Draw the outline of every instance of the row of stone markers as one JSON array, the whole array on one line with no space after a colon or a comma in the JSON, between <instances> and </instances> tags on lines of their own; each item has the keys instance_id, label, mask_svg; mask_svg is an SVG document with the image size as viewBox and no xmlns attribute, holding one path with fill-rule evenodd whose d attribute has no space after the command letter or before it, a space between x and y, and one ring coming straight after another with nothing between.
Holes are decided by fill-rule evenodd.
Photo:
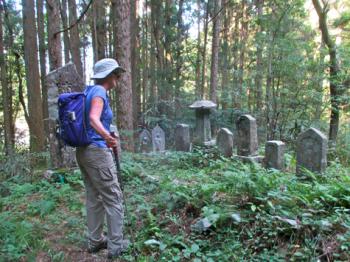
<instances>
[{"instance_id":1,"label":"row of stone markers","mask_svg":"<svg viewBox=\"0 0 350 262\"><path fill-rule=\"evenodd\" d=\"M165 151L165 132L157 125L151 132L144 128L139 135L139 145L138 152L144 153L155 152L161 152ZM183 124L177 124L175 131L175 151L184 151L186 152L191 151L192 144L190 138L190 130L189 125Z\"/></svg>"},{"instance_id":2,"label":"row of stone markers","mask_svg":"<svg viewBox=\"0 0 350 262\"><path fill-rule=\"evenodd\" d=\"M161 152L165 151L165 133L162 128L160 128L158 124L155 128L153 128L151 132L146 129L143 129L139 136L139 147L138 151L142 153L147 153L152 151L157 152Z\"/></svg>"},{"instance_id":3,"label":"row of stone markers","mask_svg":"<svg viewBox=\"0 0 350 262\"><path fill-rule=\"evenodd\" d=\"M228 128L221 128L218 132L216 140L211 137L210 110L217 105L210 101L202 100L204 101L197 101L189 107L196 110L196 126L193 141L194 143L207 146L216 144L221 153L227 157L235 157L245 162L257 162L264 163L265 167L272 168L280 170L284 170L285 166L285 159L284 155L286 146L284 142L275 140L266 142L265 149L265 156L258 156L258 140L256 119L250 115L242 115L237 119L236 124L237 135L235 136ZM296 151L297 159L297 166L296 170L297 174L301 174L305 168L313 172L321 173L325 170L327 163L327 146L328 142L326 136L321 132L313 127L298 135ZM175 149L179 151L191 151L190 131L189 126L185 124L177 124L175 131ZM234 155L234 145L237 145L237 155Z\"/></svg>"},{"instance_id":4,"label":"row of stone markers","mask_svg":"<svg viewBox=\"0 0 350 262\"><path fill-rule=\"evenodd\" d=\"M229 157L234 155L234 145L237 145L237 153L236 157L245 161L255 161L262 162L263 158L266 167L280 169L284 169L284 158L285 144L281 141L267 141L265 148L265 157L258 156L258 149L257 128L255 119L249 115L243 115L239 117L236 123L237 131L236 139L230 130L223 128L219 130L216 141L211 136L211 131L210 114L212 109L216 108L216 104L211 101L204 100L197 101L190 106L196 113L196 127L193 136L193 143L208 146L216 144L220 150L224 155ZM57 122L58 114L57 103L59 94L67 92L78 92L84 90L84 84L73 63L70 63L62 67L49 73L46 77L45 84L48 91L49 118L44 120L49 129L49 136L47 137L50 148L51 163L53 168L70 167L75 166L74 148L66 146L60 140L57 135ZM327 162L327 138L318 130L311 128L299 136L297 142L297 173L301 173L304 168L316 172L324 172ZM165 132L157 125L151 132L145 129L141 133L139 137L139 152L148 152L153 151L160 152L165 150ZM191 151L192 143L190 136L190 127L185 124L177 124L175 131L175 149L179 151Z\"/></svg>"}]
</instances>

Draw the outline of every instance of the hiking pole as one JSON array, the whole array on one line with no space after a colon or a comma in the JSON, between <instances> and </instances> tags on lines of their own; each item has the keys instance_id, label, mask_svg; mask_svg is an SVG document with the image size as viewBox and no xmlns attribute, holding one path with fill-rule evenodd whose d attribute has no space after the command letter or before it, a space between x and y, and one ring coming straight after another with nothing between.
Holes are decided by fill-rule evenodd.
<instances>
[{"instance_id":1,"label":"hiking pole","mask_svg":"<svg viewBox=\"0 0 350 262\"><path fill-rule=\"evenodd\" d=\"M126 201L124 195L124 185L121 176L121 170L119 154L117 146L112 148L114 156L114 157L116 164L117 173L117 177L121 190L124 201L125 212L126 216L130 218L129 213L127 207ZM135 261L137 256L135 249L135 240L134 233L131 226L129 228L129 232L131 237L132 245L132 251ZM111 127L111 131L110 133L112 137L117 138L116 131L117 133L116 127L112 125Z\"/></svg>"},{"instance_id":2,"label":"hiking pole","mask_svg":"<svg viewBox=\"0 0 350 262\"><path fill-rule=\"evenodd\" d=\"M112 148L115 160L117 172L117 178L122 192L123 194L124 188L124 184L121 177L121 172L120 161L118 149L117 147L114 147ZM111 134L112 137L117 138L117 137L114 131L112 131Z\"/></svg>"}]
</instances>

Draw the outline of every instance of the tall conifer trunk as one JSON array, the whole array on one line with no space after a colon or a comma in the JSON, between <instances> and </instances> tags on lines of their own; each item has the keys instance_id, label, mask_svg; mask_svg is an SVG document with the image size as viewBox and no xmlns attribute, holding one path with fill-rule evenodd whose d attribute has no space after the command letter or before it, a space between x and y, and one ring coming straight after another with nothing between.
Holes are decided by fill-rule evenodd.
<instances>
[{"instance_id":1,"label":"tall conifer trunk","mask_svg":"<svg viewBox=\"0 0 350 262\"><path fill-rule=\"evenodd\" d=\"M38 152L43 150L45 140L43 124L42 103L40 85L40 81L37 52L38 51L37 42L37 32L35 24L35 17L34 0L22 0L23 23L24 39L24 52L25 66L28 101L28 112L30 121L28 123L30 131L30 148L32 152Z\"/></svg>"}]
</instances>

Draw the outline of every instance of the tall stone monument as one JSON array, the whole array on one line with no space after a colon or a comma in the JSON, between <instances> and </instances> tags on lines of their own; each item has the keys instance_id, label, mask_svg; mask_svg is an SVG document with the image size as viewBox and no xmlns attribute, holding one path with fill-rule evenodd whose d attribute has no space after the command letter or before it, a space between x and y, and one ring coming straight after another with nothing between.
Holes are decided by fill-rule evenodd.
<instances>
[{"instance_id":1,"label":"tall stone monument","mask_svg":"<svg viewBox=\"0 0 350 262\"><path fill-rule=\"evenodd\" d=\"M76 166L75 155L75 149L64 145L63 141L60 140L57 135L58 131L58 96L63 93L72 92L82 92L85 86L83 81L79 75L73 62L48 73L45 79L45 84L48 91L48 100L49 118L45 120L47 123L49 131L48 138L50 153L51 164L53 168L67 168Z\"/></svg>"}]
</instances>

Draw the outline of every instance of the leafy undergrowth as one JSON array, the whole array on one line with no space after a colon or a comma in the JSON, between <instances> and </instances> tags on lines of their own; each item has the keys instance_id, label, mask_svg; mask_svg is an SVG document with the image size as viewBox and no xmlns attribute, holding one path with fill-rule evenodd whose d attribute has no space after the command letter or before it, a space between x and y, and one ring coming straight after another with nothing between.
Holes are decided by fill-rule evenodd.
<instances>
[{"instance_id":1,"label":"leafy undergrowth","mask_svg":"<svg viewBox=\"0 0 350 262\"><path fill-rule=\"evenodd\" d=\"M243 260L256 261L350 261L350 182L349 169L333 162L323 176L308 173L301 179L290 173L285 173L274 170L266 170L257 165L247 164L218 156L215 152L197 151L193 153L167 153L160 155L126 154L123 160L123 177L128 211L125 232L127 237L135 240L133 247L120 261L132 261L137 254L137 261L239 261ZM79 171L57 171L49 182L41 177L29 183L24 181L23 177L15 176L3 182L0 188L1 197L0 206L0 260L9 261L17 260L66 261L105 261L106 251L92 256L85 251L86 236L84 198L84 190Z\"/></svg>"}]
</instances>

